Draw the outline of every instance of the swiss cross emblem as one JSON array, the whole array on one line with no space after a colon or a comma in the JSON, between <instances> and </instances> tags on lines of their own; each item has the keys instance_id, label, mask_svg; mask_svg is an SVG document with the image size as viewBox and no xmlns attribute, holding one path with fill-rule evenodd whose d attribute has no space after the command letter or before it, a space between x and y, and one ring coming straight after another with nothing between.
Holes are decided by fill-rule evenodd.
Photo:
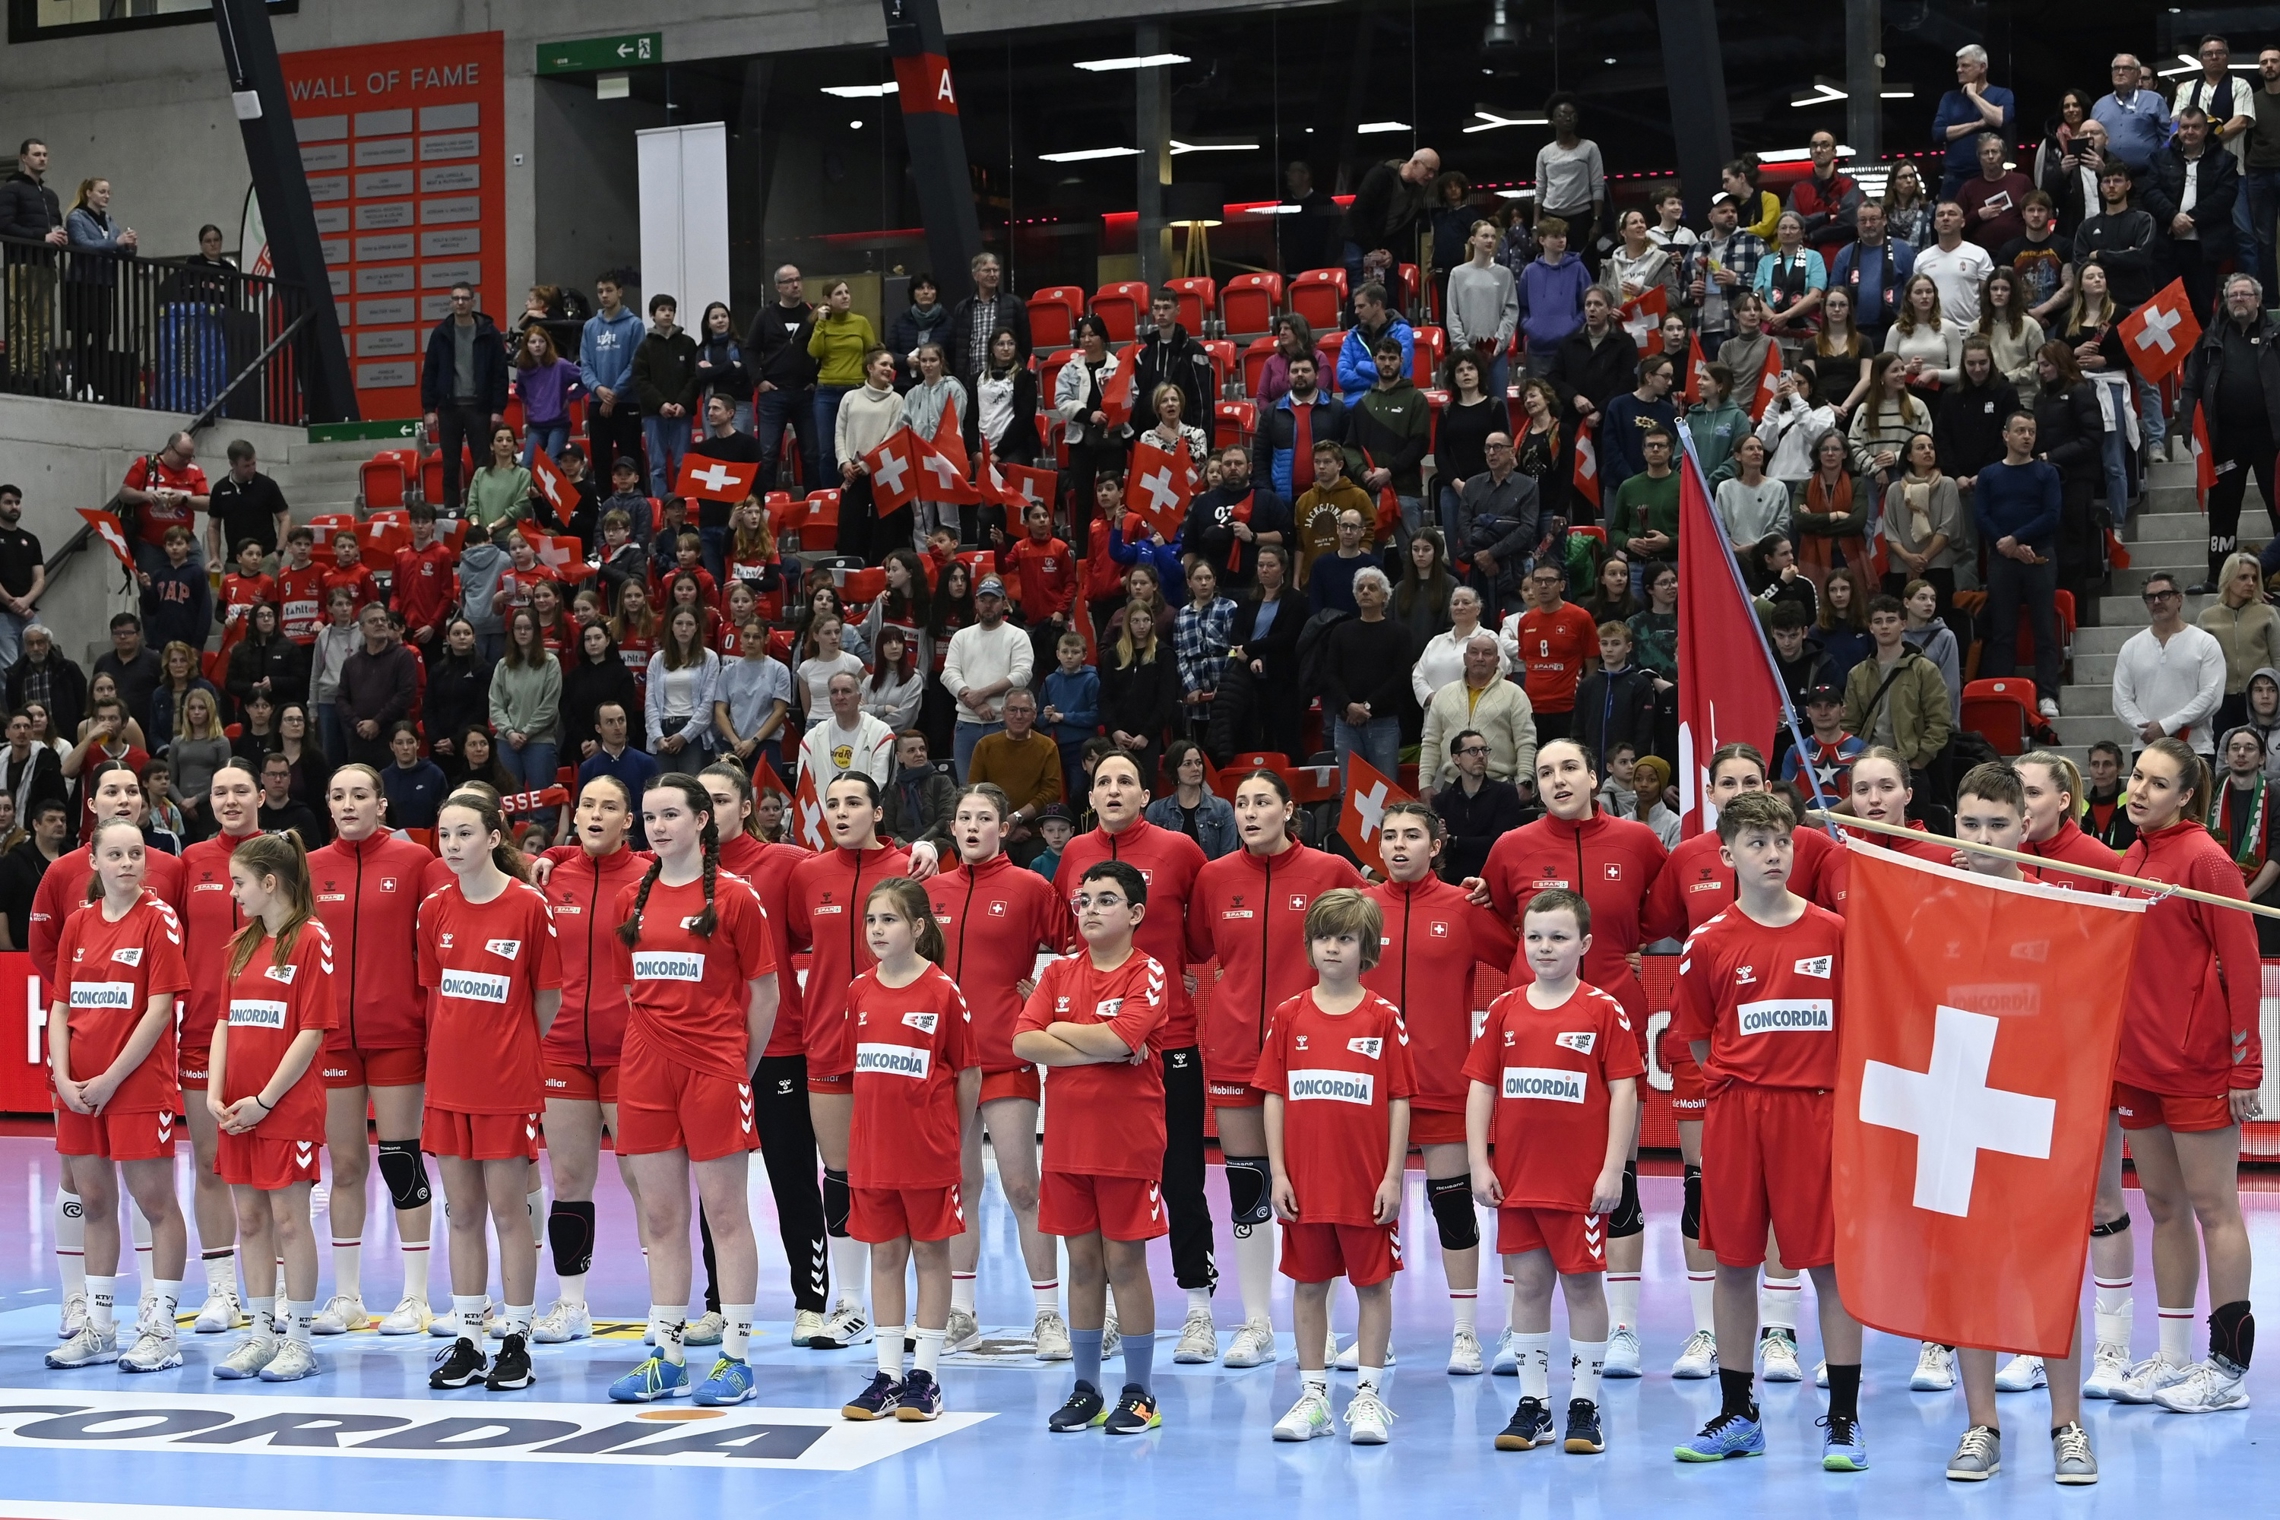
<instances>
[{"instance_id":1,"label":"swiss cross emblem","mask_svg":"<svg viewBox=\"0 0 2280 1520\"><path fill-rule=\"evenodd\" d=\"M390 877L381 879L380 890L385 893L394 893L398 886L397 879Z\"/></svg>"},{"instance_id":2,"label":"swiss cross emblem","mask_svg":"<svg viewBox=\"0 0 2280 1520\"><path fill-rule=\"evenodd\" d=\"M1308 898L1303 894L1293 893L1289 899L1289 910L1296 913L1303 913L1306 909Z\"/></svg>"},{"instance_id":3,"label":"swiss cross emblem","mask_svg":"<svg viewBox=\"0 0 2280 1520\"><path fill-rule=\"evenodd\" d=\"M1428 927L1429 937L1437 939L1447 939L1449 932L1449 926L1443 921L1432 921Z\"/></svg>"},{"instance_id":4,"label":"swiss cross emblem","mask_svg":"<svg viewBox=\"0 0 2280 1520\"><path fill-rule=\"evenodd\" d=\"M1606 880L1617 881L1622 880L1622 865L1617 862L1608 862L1603 865L1603 874Z\"/></svg>"},{"instance_id":5,"label":"swiss cross emblem","mask_svg":"<svg viewBox=\"0 0 2280 1520\"><path fill-rule=\"evenodd\" d=\"M988 909L989 916L1000 918L1006 917L1007 905L1003 900L991 902Z\"/></svg>"}]
</instances>

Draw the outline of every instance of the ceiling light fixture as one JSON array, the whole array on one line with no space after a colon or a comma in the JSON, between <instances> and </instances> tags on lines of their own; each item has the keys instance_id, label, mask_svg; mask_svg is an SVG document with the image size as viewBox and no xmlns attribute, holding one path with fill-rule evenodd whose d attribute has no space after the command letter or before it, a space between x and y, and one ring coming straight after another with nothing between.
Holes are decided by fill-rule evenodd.
<instances>
[{"instance_id":1,"label":"ceiling light fixture","mask_svg":"<svg viewBox=\"0 0 2280 1520\"><path fill-rule=\"evenodd\" d=\"M1125 71L1187 63L1191 61L1187 56L1168 52L1145 55L1078 61L1072 66L1088 72L1102 72Z\"/></svg>"},{"instance_id":2,"label":"ceiling light fixture","mask_svg":"<svg viewBox=\"0 0 2280 1520\"><path fill-rule=\"evenodd\" d=\"M1807 161L1811 156L1809 148L1762 151L1755 156L1761 164L1777 164ZM1849 146L1840 144L1836 151L1837 158L1844 159L1853 156L1855 150Z\"/></svg>"},{"instance_id":3,"label":"ceiling light fixture","mask_svg":"<svg viewBox=\"0 0 2280 1520\"><path fill-rule=\"evenodd\" d=\"M835 86L822 87L821 92L834 97L845 99L858 99L890 96L897 93L898 85L892 81L884 84Z\"/></svg>"},{"instance_id":4,"label":"ceiling light fixture","mask_svg":"<svg viewBox=\"0 0 2280 1520\"><path fill-rule=\"evenodd\" d=\"M1173 138L1170 149L1172 157L1201 152L1257 151L1260 145L1254 141L1217 140L1192 143Z\"/></svg>"},{"instance_id":5,"label":"ceiling light fixture","mask_svg":"<svg viewBox=\"0 0 2280 1520\"><path fill-rule=\"evenodd\" d=\"M1514 126L1542 126L1548 124L1548 119L1541 115L1525 115L1514 117L1505 117L1486 110L1477 110L1473 113L1477 121L1462 128L1463 133L1470 134Z\"/></svg>"},{"instance_id":6,"label":"ceiling light fixture","mask_svg":"<svg viewBox=\"0 0 2280 1520\"><path fill-rule=\"evenodd\" d=\"M1500 198L1510 200L1534 199L1537 193L1532 187L1523 189L1508 189L1496 191L1496 195Z\"/></svg>"},{"instance_id":7,"label":"ceiling light fixture","mask_svg":"<svg viewBox=\"0 0 2280 1520\"><path fill-rule=\"evenodd\" d=\"M1272 205L1255 206L1246 208L1246 214L1269 216L1296 214L1306 209L1298 203L1277 203Z\"/></svg>"},{"instance_id":8,"label":"ceiling light fixture","mask_svg":"<svg viewBox=\"0 0 2280 1520\"><path fill-rule=\"evenodd\" d=\"M1361 123L1354 129L1357 135L1370 135L1412 131L1410 124L1389 120Z\"/></svg>"},{"instance_id":9,"label":"ceiling light fixture","mask_svg":"<svg viewBox=\"0 0 2280 1520\"><path fill-rule=\"evenodd\" d=\"M1052 163L1068 163L1136 156L1140 156L1142 149L1128 147L1107 147L1038 155L1041 161Z\"/></svg>"},{"instance_id":10,"label":"ceiling light fixture","mask_svg":"<svg viewBox=\"0 0 2280 1520\"><path fill-rule=\"evenodd\" d=\"M1793 108L1802 108L1841 102L1847 99L1847 92L1828 79L1817 77L1809 91L1793 94L1791 104Z\"/></svg>"}]
</instances>

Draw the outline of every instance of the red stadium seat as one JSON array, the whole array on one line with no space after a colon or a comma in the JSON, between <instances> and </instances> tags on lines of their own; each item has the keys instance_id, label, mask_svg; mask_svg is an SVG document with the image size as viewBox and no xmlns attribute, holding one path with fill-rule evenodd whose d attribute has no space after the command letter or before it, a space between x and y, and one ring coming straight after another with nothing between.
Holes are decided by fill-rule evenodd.
<instances>
[{"instance_id":1,"label":"red stadium seat","mask_svg":"<svg viewBox=\"0 0 2280 1520\"><path fill-rule=\"evenodd\" d=\"M1224 394L1228 378L1235 368L1237 361L1237 349L1233 342L1222 339L1207 339L1200 342L1201 347L1209 357L1213 366L1214 382L1213 395Z\"/></svg>"},{"instance_id":2,"label":"red stadium seat","mask_svg":"<svg viewBox=\"0 0 2280 1520\"><path fill-rule=\"evenodd\" d=\"M2024 753L2029 747L2029 738L2039 721L2036 687L2032 678L2014 676L1973 680L1966 683L1962 696L1961 727L1984 737L1998 754L2009 756Z\"/></svg>"},{"instance_id":3,"label":"red stadium seat","mask_svg":"<svg viewBox=\"0 0 2280 1520\"><path fill-rule=\"evenodd\" d=\"M512 429L519 438L523 434L525 425L525 410L519 393L511 393L505 409L502 414L502 425Z\"/></svg>"},{"instance_id":4,"label":"red stadium seat","mask_svg":"<svg viewBox=\"0 0 2280 1520\"><path fill-rule=\"evenodd\" d=\"M416 451L408 450L390 450L380 452L360 466L359 503L368 509L394 508L406 505L410 499L413 480L418 468Z\"/></svg>"},{"instance_id":5,"label":"red stadium seat","mask_svg":"<svg viewBox=\"0 0 2280 1520\"><path fill-rule=\"evenodd\" d=\"M1240 274L1229 281L1221 302L1223 329L1232 338L1271 332L1274 318L1282 303L1284 284L1281 274L1266 272Z\"/></svg>"},{"instance_id":6,"label":"red stadium seat","mask_svg":"<svg viewBox=\"0 0 2280 1520\"><path fill-rule=\"evenodd\" d=\"M885 592L885 572L883 567L868 567L834 572L838 591L843 601L851 610L857 603L865 606Z\"/></svg>"},{"instance_id":7,"label":"red stadium seat","mask_svg":"<svg viewBox=\"0 0 2280 1520\"><path fill-rule=\"evenodd\" d=\"M1127 281L1103 285L1093 296L1092 312L1107 324L1111 342L1126 343L1136 340L1141 315L1148 309L1151 288L1144 282Z\"/></svg>"},{"instance_id":8,"label":"red stadium seat","mask_svg":"<svg viewBox=\"0 0 2280 1520\"><path fill-rule=\"evenodd\" d=\"M770 491L763 498L763 509L771 534L780 537L792 527L795 514L795 500L790 493L782 491Z\"/></svg>"},{"instance_id":9,"label":"red stadium seat","mask_svg":"<svg viewBox=\"0 0 2280 1520\"><path fill-rule=\"evenodd\" d=\"M1243 394L1252 397L1258 396L1265 363L1275 350L1275 338L1269 335L1253 339L1242 352L1241 358Z\"/></svg>"},{"instance_id":10,"label":"red stadium seat","mask_svg":"<svg viewBox=\"0 0 2280 1520\"><path fill-rule=\"evenodd\" d=\"M1058 377L1063 368L1078 356L1078 350L1070 349L1052 355L1041 360L1038 395L1041 406L1049 411L1054 406Z\"/></svg>"},{"instance_id":11,"label":"red stadium seat","mask_svg":"<svg viewBox=\"0 0 2280 1520\"><path fill-rule=\"evenodd\" d=\"M1216 403L1215 414L1221 426L1219 441L1222 446L1229 442L1239 442L1248 448L1256 432L1258 406L1251 401L1222 399ZM1225 431L1230 426L1238 436L1230 440Z\"/></svg>"},{"instance_id":12,"label":"red stadium seat","mask_svg":"<svg viewBox=\"0 0 2280 1520\"><path fill-rule=\"evenodd\" d=\"M1412 382L1422 388L1432 386L1447 349L1446 333L1442 327L1426 325L1415 328L1413 334Z\"/></svg>"},{"instance_id":13,"label":"red stadium seat","mask_svg":"<svg viewBox=\"0 0 2280 1520\"><path fill-rule=\"evenodd\" d=\"M1205 333L1208 321L1216 315L1217 299L1217 282L1210 277L1186 277L1167 281L1165 286L1179 294L1179 320L1192 337L1200 337Z\"/></svg>"},{"instance_id":14,"label":"red stadium seat","mask_svg":"<svg viewBox=\"0 0 2280 1520\"><path fill-rule=\"evenodd\" d=\"M444 500L443 467L443 455L439 452L430 453L422 462L420 476L423 499L439 508ZM472 477L474 462L468 450L463 445L460 477L463 491L466 484Z\"/></svg>"},{"instance_id":15,"label":"red stadium seat","mask_svg":"<svg viewBox=\"0 0 2280 1520\"><path fill-rule=\"evenodd\" d=\"M2060 656L2062 667L2070 660L2073 637L2077 627L2075 603L2071 591L2059 590L2054 593L2061 645ZM2020 617L2016 659L2022 666L2033 660L2035 653L2030 619L2022 608Z\"/></svg>"},{"instance_id":16,"label":"red stadium seat","mask_svg":"<svg viewBox=\"0 0 2280 1520\"><path fill-rule=\"evenodd\" d=\"M1344 268L1307 270L1297 276L1290 286L1288 309L1304 318L1318 334L1337 328L1348 294L1348 278Z\"/></svg>"},{"instance_id":17,"label":"red stadium seat","mask_svg":"<svg viewBox=\"0 0 2280 1520\"><path fill-rule=\"evenodd\" d=\"M1404 298L1409 305L1414 306L1420 295L1420 267L1412 263L1400 263L1398 267L1398 274L1402 287Z\"/></svg>"},{"instance_id":18,"label":"red stadium seat","mask_svg":"<svg viewBox=\"0 0 2280 1520\"><path fill-rule=\"evenodd\" d=\"M1082 288L1071 286L1052 286L1033 292L1026 300L1033 350L1041 350L1071 346L1075 341L1075 324L1084 311L1085 300Z\"/></svg>"},{"instance_id":19,"label":"red stadium seat","mask_svg":"<svg viewBox=\"0 0 2280 1520\"><path fill-rule=\"evenodd\" d=\"M831 550L837 545L841 491L835 489L815 491L795 506L789 520L795 549L810 552Z\"/></svg>"}]
</instances>

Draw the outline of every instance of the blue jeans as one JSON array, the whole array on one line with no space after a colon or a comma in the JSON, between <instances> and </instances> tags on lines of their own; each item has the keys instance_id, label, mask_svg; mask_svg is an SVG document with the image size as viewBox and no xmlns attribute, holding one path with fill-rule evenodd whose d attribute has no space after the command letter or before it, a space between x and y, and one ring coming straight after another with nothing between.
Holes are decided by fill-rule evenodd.
<instances>
[{"instance_id":1,"label":"blue jeans","mask_svg":"<svg viewBox=\"0 0 2280 1520\"><path fill-rule=\"evenodd\" d=\"M1002 733L1006 727L1003 722L984 723L970 722L962 718L954 724L953 741L955 777L961 786L965 785L972 756L981 739L995 733Z\"/></svg>"},{"instance_id":2,"label":"blue jeans","mask_svg":"<svg viewBox=\"0 0 2280 1520\"><path fill-rule=\"evenodd\" d=\"M0 670L12 668L21 656L23 632L29 620L0 609Z\"/></svg>"},{"instance_id":3,"label":"blue jeans","mask_svg":"<svg viewBox=\"0 0 2280 1520\"><path fill-rule=\"evenodd\" d=\"M815 446L812 400L808 393L778 389L760 393L756 398L754 430L764 454L759 480L761 490L783 487L779 467L786 424L793 426L805 481L809 490L821 488L820 459Z\"/></svg>"},{"instance_id":4,"label":"blue jeans","mask_svg":"<svg viewBox=\"0 0 2280 1520\"><path fill-rule=\"evenodd\" d=\"M1450 476L1440 476L1436 482L1437 510L1445 544L1452 559L1462 557L1469 559L1469 546L1460 541L1458 531L1460 519L1460 482Z\"/></svg>"},{"instance_id":5,"label":"blue jeans","mask_svg":"<svg viewBox=\"0 0 2280 1520\"><path fill-rule=\"evenodd\" d=\"M702 772L713 760L712 752L705 742L693 742L683 746L678 752L670 753L659 752L654 754L662 773L696 775Z\"/></svg>"},{"instance_id":6,"label":"blue jeans","mask_svg":"<svg viewBox=\"0 0 2280 1520\"><path fill-rule=\"evenodd\" d=\"M2166 421L2162 411L2161 397L2158 387L2132 371L2134 394L2140 421L2141 435L2149 458L2163 450L2166 440Z\"/></svg>"},{"instance_id":7,"label":"blue jeans","mask_svg":"<svg viewBox=\"0 0 2280 1520\"><path fill-rule=\"evenodd\" d=\"M727 582L725 577L726 549L731 540L732 530L727 527L700 527L698 531L702 548L702 562L717 586L725 589Z\"/></svg>"},{"instance_id":8,"label":"blue jeans","mask_svg":"<svg viewBox=\"0 0 2280 1520\"><path fill-rule=\"evenodd\" d=\"M675 486L682 462L691 441L691 423L687 417L669 418L643 416L642 420L652 491L660 500L676 492Z\"/></svg>"},{"instance_id":9,"label":"blue jeans","mask_svg":"<svg viewBox=\"0 0 2280 1520\"><path fill-rule=\"evenodd\" d=\"M518 751L502 734L495 746L495 756L522 791L539 791L556 784L558 770L557 745L551 740L531 739ZM532 815L551 829L555 819L555 809L536 810Z\"/></svg>"},{"instance_id":10,"label":"blue jeans","mask_svg":"<svg viewBox=\"0 0 2280 1520\"><path fill-rule=\"evenodd\" d=\"M524 447L520 461L525 469L531 468L534 455L543 448L550 460L558 460L570 436L569 422L564 420L551 423L530 422L526 424Z\"/></svg>"},{"instance_id":11,"label":"blue jeans","mask_svg":"<svg viewBox=\"0 0 2280 1520\"><path fill-rule=\"evenodd\" d=\"M1333 720L1334 748L1340 770L1341 786L1345 783L1348 757L1357 752L1391 781L1398 778L1400 743L1400 725L1398 717L1372 717L1366 725L1354 726L1341 717Z\"/></svg>"},{"instance_id":12,"label":"blue jeans","mask_svg":"<svg viewBox=\"0 0 2280 1520\"><path fill-rule=\"evenodd\" d=\"M2280 276L2276 276L2275 237L2276 222L2280 222L2280 170L2256 170L2244 173L2239 204L2244 204L2256 255L2256 269L2268 302L2273 299L2276 285L2280 285Z\"/></svg>"},{"instance_id":13,"label":"blue jeans","mask_svg":"<svg viewBox=\"0 0 2280 1520\"><path fill-rule=\"evenodd\" d=\"M346 741L347 735L342 725L340 714L336 703L328 701L316 705L317 741L320 749L336 766L345 762L347 755Z\"/></svg>"},{"instance_id":14,"label":"blue jeans","mask_svg":"<svg viewBox=\"0 0 2280 1520\"><path fill-rule=\"evenodd\" d=\"M2114 523L2117 529L2126 521L2130 498L2130 482L2128 464L2128 441L2125 433L2113 429L2102 434L2102 454L2107 502Z\"/></svg>"},{"instance_id":15,"label":"blue jeans","mask_svg":"<svg viewBox=\"0 0 2280 1520\"><path fill-rule=\"evenodd\" d=\"M818 467L818 479L811 485L810 490L836 487L839 483L839 460L836 454L835 433L836 417L842 398L856 387L847 387L819 385L814 389L812 419L816 437L814 446Z\"/></svg>"}]
</instances>

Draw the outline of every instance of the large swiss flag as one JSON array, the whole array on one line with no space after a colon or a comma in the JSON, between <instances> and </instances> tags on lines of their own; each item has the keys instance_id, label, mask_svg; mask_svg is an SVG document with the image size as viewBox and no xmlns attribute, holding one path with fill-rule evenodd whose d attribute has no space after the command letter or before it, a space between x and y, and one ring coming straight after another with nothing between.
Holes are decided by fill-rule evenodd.
<instances>
[{"instance_id":1,"label":"large swiss flag","mask_svg":"<svg viewBox=\"0 0 2280 1520\"><path fill-rule=\"evenodd\" d=\"M1383 875L1387 874L1380 855L1382 828L1386 811L1395 804L1417 800L1369 763L1358 752L1350 755L1338 831L1361 863Z\"/></svg>"},{"instance_id":2,"label":"large swiss flag","mask_svg":"<svg viewBox=\"0 0 2280 1520\"><path fill-rule=\"evenodd\" d=\"M2117 328L2131 366L2148 381L2158 381L2183 364L2204 331L2186 296L2181 279L2176 279L2121 320Z\"/></svg>"},{"instance_id":3,"label":"large swiss flag","mask_svg":"<svg viewBox=\"0 0 2280 1520\"><path fill-rule=\"evenodd\" d=\"M1184 524L1191 495L1191 462L1184 447L1166 451L1149 434L1142 434L1133 447L1126 493L1126 504L1168 542L1178 536Z\"/></svg>"},{"instance_id":4,"label":"large swiss flag","mask_svg":"<svg viewBox=\"0 0 2280 1520\"><path fill-rule=\"evenodd\" d=\"M918 457L919 441L909 427L901 427L862 457L872 485L874 511L882 515L898 510L919 499L921 484Z\"/></svg>"},{"instance_id":5,"label":"large swiss flag","mask_svg":"<svg viewBox=\"0 0 2280 1520\"><path fill-rule=\"evenodd\" d=\"M760 469L758 463L745 463L691 453L685 455L675 489L682 497L717 501L740 502L749 494Z\"/></svg>"},{"instance_id":6,"label":"large swiss flag","mask_svg":"<svg viewBox=\"0 0 2280 1520\"><path fill-rule=\"evenodd\" d=\"M1660 326L1668 310L1668 294L1662 286L1656 285L1646 290L1638 297L1623 304L1620 314L1622 324L1632 337L1641 357L1661 350Z\"/></svg>"},{"instance_id":7,"label":"large swiss flag","mask_svg":"<svg viewBox=\"0 0 2280 1520\"><path fill-rule=\"evenodd\" d=\"M1840 1071L1833 1139L1837 1266L1846 1306L1861 1322L1908 1339L2058 1357L2072 1347L2126 988L2147 902L1978 876L1850 839Z\"/></svg>"},{"instance_id":8,"label":"large swiss flag","mask_svg":"<svg viewBox=\"0 0 2280 1520\"><path fill-rule=\"evenodd\" d=\"M1678 736L1682 834L1689 837L1714 825L1714 814L1705 805L1710 757L1726 742L1747 742L1768 756L1786 708L1763 632L1706 489L1698 462L1689 447L1677 464L1680 483L1678 646L1680 712Z\"/></svg>"}]
</instances>

